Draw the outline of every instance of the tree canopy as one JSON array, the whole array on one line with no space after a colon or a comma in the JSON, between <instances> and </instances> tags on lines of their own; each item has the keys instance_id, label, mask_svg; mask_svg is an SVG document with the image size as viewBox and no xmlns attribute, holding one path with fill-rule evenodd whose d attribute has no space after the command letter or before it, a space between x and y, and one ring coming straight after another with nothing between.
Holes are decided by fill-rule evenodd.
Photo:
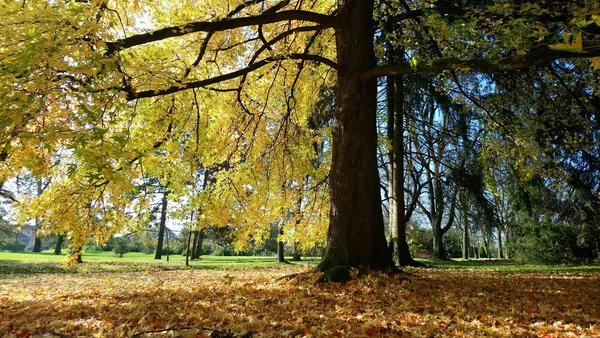
<instances>
[{"instance_id":1,"label":"tree canopy","mask_svg":"<svg viewBox=\"0 0 600 338\"><path fill-rule=\"evenodd\" d=\"M377 141L376 120L378 77L433 73L453 80L470 73L502 74L535 66L545 66L558 59L589 58L595 68L600 61L598 4L594 1L554 2L464 1L459 4L443 1L304 1L282 0L153 2L92 0L88 1L18 1L0 3L0 124L4 131L0 139L0 179L2 183L24 170L52 181L44 192L20 204L22 219L41 217L44 231L68 235L77 248L92 236L104 243L111 234L127 228L138 228L148 220L151 201L142 184L152 176L169 187L169 197L182 205L182 213L197 211L194 228L231 225L237 236L237 248L242 249L251 241L265 241L273 221L285 224L285 236L305 246L324 241L327 231L327 250L321 268L366 265L380 268L392 264L384 234L376 153ZM385 58L386 43L405 53L391 62ZM201 185L198 179L210 172L211 184Z\"/></svg>"}]
</instances>

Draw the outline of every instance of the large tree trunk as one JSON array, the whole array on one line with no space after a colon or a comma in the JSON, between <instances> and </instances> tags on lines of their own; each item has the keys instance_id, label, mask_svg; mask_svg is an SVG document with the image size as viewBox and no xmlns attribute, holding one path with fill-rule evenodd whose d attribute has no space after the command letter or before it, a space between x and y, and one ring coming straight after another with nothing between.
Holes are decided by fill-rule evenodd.
<instances>
[{"instance_id":1,"label":"large tree trunk","mask_svg":"<svg viewBox=\"0 0 600 338\"><path fill-rule=\"evenodd\" d=\"M327 238L327 250L318 269L325 271L336 267L367 266L375 269L393 266L385 237L381 205L380 184L376 155L377 147L376 116L377 92L377 81L373 79L361 79L360 73L376 65L373 49L373 0L347 0L340 3L336 35L337 59L339 66L335 99L336 103L332 131L332 161L330 175L330 222Z\"/></svg>"},{"instance_id":2,"label":"large tree trunk","mask_svg":"<svg viewBox=\"0 0 600 338\"><path fill-rule=\"evenodd\" d=\"M62 246L64 239L64 234L63 236L62 234L57 236L57 241L55 247L54 254L56 255L60 255L62 252Z\"/></svg>"},{"instance_id":3,"label":"large tree trunk","mask_svg":"<svg viewBox=\"0 0 600 338\"><path fill-rule=\"evenodd\" d=\"M445 248L444 250L443 239L443 235L444 233L440 230L442 229L435 229L433 233L433 254L434 258L441 259L446 259Z\"/></svg>"},{"instance_id":4,"label":"large tree trunk","mask_svg":"<svg viewBox=\"0 0 600 338\"><path fill-rule=\"evenodd\" d=\"M36 231L35 240L34 238L34 243L33 247L32 252L41 252L41 246L42 242L40 236L39 238ZM36 218L36 230L37 230L38 226L37 224L38 222L38 218Z\"/></svg>"},{"instance_id":5,"label":"large tree trunk","mask_svg":"<svg viewBox=\"0 0 600 338\"><path fill-rule=\"evenodd\" d=\"M166 217L168 202L167 198L169 193L168 189L165 185L165 190L163 194L161 209L161 214L157 245L154 259L162 259L162 252L164 236L166 225Z\"/></svg>"}]
</instances>

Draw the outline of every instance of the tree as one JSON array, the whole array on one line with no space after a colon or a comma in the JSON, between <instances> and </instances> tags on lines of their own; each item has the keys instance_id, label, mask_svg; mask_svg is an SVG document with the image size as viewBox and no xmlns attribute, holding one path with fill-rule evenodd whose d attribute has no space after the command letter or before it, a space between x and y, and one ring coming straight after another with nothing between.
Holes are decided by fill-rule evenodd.
<instances>
[{"instance_id":1,"label":"tree","mask_svg":"<svg viewBox=\"0 0 600 338\"><path fill-rule=\"evenodd\" d=\"M55 255L60 255L62 252L62 247L64 240L64 235L60 234L61 235L57 235L57 237L54 252Z\"/></svg>"},{"instance_id":2,"label":"tree","mask_svg":"<svg viewBox=\"0 0 600 338\"><path fill-rule=\"evenodd\" d=\"M168 199L167 200L169 193L168 186L164 186L161 202L161 213L159 226L158 239L156 248L155 253L155 259L161 259L162 255L163 243L166 226L167 213Z\"/></svg>"},{"instance_id":3,"label":"tree","mask_svg":"<svg viewBox=\"0 0 600 338\"><path fill-rule=\"evenodd\" d=\"M124 4L118 11L110 1L56 3L34 2L3 4L2 25L16 27L0 37L7 57L2 60L0 111L21 114L8 116L0 150L3 168L46 166L45 159L58 157L59 149L81 149L65 155L65 163L52 169L70 171L71 179L57 182L27 214L44 214L49 225L72 233L77 243L93 232L89 218L60 220L61 214L75 214L68 205L88 206L94 213L104 215L96 220L113 231L133 221L121 196L142 169L156 147L171 147L173 156L197 156L182 146L192 133L175 131L175 124L186 120L190 107L200 110L199 95L206 110L230 112L226 124L213 114L213 129L231 132L207 134L214 144L227 144L205 152L206 165L220 162L225 157L240 160L234 166L263 158L265 148L303 157L301 144L295 149L272 142L282 136L288 143L304 134L302 111L316 95L306 84L309 73L330 82L329 69L335 69L335 103L329 183L330 213L326 252L319 269L364 265L379 269L393 264L383 232L376 154L376 101L377 77L460 70L489 73L524 68L562 58L594 57L600 55L600 48L586 34L584 46L573 17L583 17L594 8L586 3L545 3L519 4L467 1L460 6L441 1L434 5L414 0L408 8L389 8L380 13L373 0L352 0L343 2L247 1L230 10L228 6L193 6L183 3L170 6L171 13L160 6L145 8L142 16L136 2ZM442 58L398 64L379 64L374 49L375 26L373 21L375 8L377 18L393 24L419 18L439 29L440 44L447 46L459 41L473 41L462 49L447 48ZM567 30L574 37L572 45L551 48ZM62 207L43 208L48 198L56 198L59 192L66 197L59 201ZM513 21L525 38L517 41L507 34ZM41 141L50 150L46 153L31 152ZM150 23L150 31L140 33L140 20ZM3 169L3 177L12 171Z\"/></svg>"}]
</instances>

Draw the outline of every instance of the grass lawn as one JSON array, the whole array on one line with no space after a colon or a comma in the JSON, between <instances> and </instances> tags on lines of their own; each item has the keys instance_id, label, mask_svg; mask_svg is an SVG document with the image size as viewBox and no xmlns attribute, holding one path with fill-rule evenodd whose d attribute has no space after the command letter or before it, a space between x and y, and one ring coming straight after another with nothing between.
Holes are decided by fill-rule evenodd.
<instances>
[{"instance_id":1,"label":"grass lawn","mask_svg":"<svg viewBox=\"0 0 600 338\"><path fill-rule=\"evenodd\" d=\"M600 265L570 264L572 265L551 265L531 263L522 262L515 260L497 260L493 259L489 260L485 259L471 260L456 259L444 260L422 259L417 260L429 266L442 269L459 269L482 270L486 270L510 273L529 272L553 272L557 273L566 272L600 272Z\"/></svg>"},{"instance_id":2,"label":"grass lawn","mask_svg":"<svg viewBox=\"0 0 600 338\"><path fill-rule=\"evenodd\" d=\"M185 256L179 255L169 255L168 263L164 254L160 261L154 259L154 254L148 254L135 252L127 253L121 258L109 251L89 251L84 253L82 257L84 263L79 265L77 270L69 269L63 266L66 255L54 255L52 250L40 253L24 252L0 252L0 274L29 273L57 273L76 272L81 273L110 271L114 272L174 270L185 269ZM203 256L198 260L190 260L190 268L198 269L243 268L281 265L274 256ZM312 257L305 258L298 262L292 262L290 257L286 257L290 264L314 264L318 263L318 258Z\"/></svg>"},{"instance_id":3,"label":"grass lawn","mask_svg":"<svg viewBox=\"0 0 600 338\"><path fill-rule=\"evenodd\" d=\"M188 269L185 265L185 256L179 255L169 255L168 263L164 254L160 261L154 259L154 254L148 254L136 252L127 253L121 258L109 251L86 251L83 256L84 264L80 264L77 270L67 269L63 265L66 255L54 255L52 250L40 253L24 252L0 252L0 274L17 273L60 273L73 272L84 273L108 271L112 272L141 271L154 271ZM418 260L430 267L440 269L452 269L485 270L509 273L544 272L566 273L571 272L600 272L600 265L547 265L521 262L514 260L468 260L456 259L446 260L420 259ZM281 265L274 256L208 256L204 255L200 260L190 260L190 268L197 269L241 268L275 266ZM292 257L285 257L290 264L318 264L320 257L304 257L298 262L292 262Z\"/></svg>"}]
</instances>

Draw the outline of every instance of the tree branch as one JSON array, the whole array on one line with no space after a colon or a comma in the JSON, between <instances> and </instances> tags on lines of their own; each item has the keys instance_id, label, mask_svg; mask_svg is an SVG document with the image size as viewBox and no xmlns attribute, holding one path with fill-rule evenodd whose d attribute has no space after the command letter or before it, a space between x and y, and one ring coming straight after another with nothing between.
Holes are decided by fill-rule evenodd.
<instances>
[{"instance_id":1,"label":"tree branch","mask_svg":"<svg viewBox=\"0 0 600 338\"><path fill-rule=\"evenodd\" d=\"M169 38L181 36L196 32L211 32L224 31L248 26L268 24L292 20L317 23L326 28L334 27L336 23L335 17L308 11L296 10L285 11L246 17L229 19L211 22L196 22L178 26L168 27L146 33L140 34L106 43L107 49L106 55L110 55L122 50L145 44L162 40Z\"/></svg>"},{"instance_id":2,"label":"tree branch","mask_svg":"<svg viewBox=\"0 0 600 338\"><path fill-rule=\"evenodd\" d=\"M317 55L295 53L293 54L268 57L262 60L252 64L245 68L229 73L202 80L184 83L163 89L151 90L153 89L136 92L128 92L128 100L153 97L166 95L178 92L183 90L203 87L217 83L222 82L243 76L251 72L259 69L273 62L289 59L294 60L299 60L319 62L337 70L338 66L336 63L324 57Z\"/></svg>"},{"instance_id":3,"label":"tree branch","mask_svg":"<svg viewBox=\"0 0 600 338\"><path fill-rule=\"evenodd\" d=\"M538 50L521 55L488 60L478 59L471 59L463 60L455 58L447 58L434 60L429 62L418 63L415 67L408 64L382 66L376 67L366 71L361 74L362 79L370 79L383 76L399 76L419 73L434 72L438 73L447 70L452 70L469 71L483 73L492 73L522 69L538 65L542 65L558 59L581 58L600 57L600 46L588 46L581 52L561 50L546 48Z\"/></svg>"}]
</instances>

